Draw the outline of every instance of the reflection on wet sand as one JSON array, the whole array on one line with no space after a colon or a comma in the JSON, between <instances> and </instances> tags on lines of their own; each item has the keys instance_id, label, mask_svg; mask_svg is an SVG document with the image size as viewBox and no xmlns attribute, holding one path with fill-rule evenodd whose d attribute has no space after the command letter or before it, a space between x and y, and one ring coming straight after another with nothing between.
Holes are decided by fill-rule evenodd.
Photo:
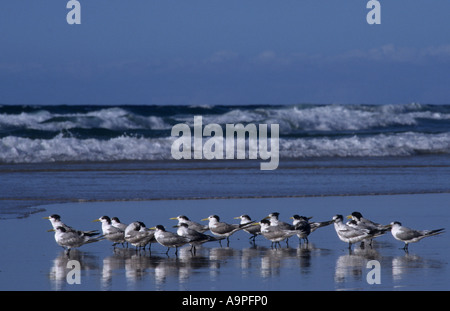
<instances>
[{"instance_id":1,"label":"reflection on wet sand","mask_svg":"<svg viewBox=\"0 0 450 311\"><path fill-rule=\"evenodd\" d=\"M311 255L318 256L329 255L329 251L316 248L313 243L300 245L296 248L289 247L273 248L253 245L243 249L236 249L229 247L219 247L209 248L200 246L195 254L190 251L190 247L179 248L178 256L171 257L157 251L137 251L131 248L115 248L112 253L101 260L99 257L75 249L69 256L62 253L56 257L50 270L50 279L55 290L63 290L67 283L66 277L69 270L66 266L69 260L79 260L81 267L81 271L90 270L97 270L100 275L101 290L112 290L114 278L124 276L129 289L135 289L139 283L146 282L149 278L157 287L165 284L169 278L173 281L174 279L181 285L187 281L194 273L202 273L212 281L216 280L221 273L237 265L241 272L241 276L257 276L265 278L276 277L284 267L298 267L302 270L307 270L311 264Z\"/></svg>"},{"instance_id":2,"label":"reflection on wet sand","mask_svg":"<svg viewBox=\"0 0 450 311\"><path fill-rule=\"evenodd\" d=\"M286 271L305 275L327 268L320 265L335 262L334 269L331 265L327 275L334 281L335 289L350 289L367 288L368 261L376 259L381 262L383 287L396 286L414 276L417 271L425 271L432 269L437 273L446 266L444 262L405 253L400 256L387 256L381 251L394 248L389 243L378 243L376 248L356 248L349 252L341 249L342 255L337 254L335 250L317 247L312 243L289 247L274 248L252 244L241 249L229 247L199 247L194 255L189 246L180 248L177 256L166 255L163 250L137 251L133 248L116 248L102 258L100 254L73 250L68 257L64 252L60 252L52 262L48 276L54 290L66 290L71 288L67 281L67 276L70 269L66 267L69 260L77 260L80 264L82 277L99 278L100 290L111 290L125 286L130 290L137 290L147 288L162 290L175 285L181 290L191 287L191 279L200 286L207 279L213 291L217 280L221 282L230 277L235 277L237 273L243 279L278 279L284 276Z\"/></svg>"},{"instance_id":3,"label":"reflection on wet sand","mask_svg":"<svg viewBox=\"0 0 450 311\"><path fill-rule=\"evenodd\" d=\"M448 264L442 261L429 259L425 259L417 255L413 255L406 253L401 256L397 256L392 259L392 276L394 281L400 281L406 276L421 270L424 269L441 269Z\"/></svg>"},{"instance_id":4,"label":"reflection on wet sand","mask_svg":"<svg viewBox=\"0 0 450 311\"><path fill-rule=\"evenodd\" d=\"M49 273L49 278L52 284L52 290L63 290L68 284L67 279L68 273L72 270L71 266L67 267L69 260L76 260L80 263L81 271L95 270L99 270L98 259L99 258L95 256L75 249L70 252L70 256L67 256L65 251L59 253L58 255L52 262Z\"/></svg>"},{"instance_id":5,"label":"reflection on wet sand","mask_svg":"<svg viewBox=\"0 0 450 311\"><path fill-rule=\"evenodd\" d=\"M339 256L336 262L334 279L335 283L345 283L349 281L365 281L367 270L366 266L368 261L375 259L380 259L380 256L377 250L372 248L355 248L354 250L349 252L348 254Z\"/></svg>"}]
</instances>

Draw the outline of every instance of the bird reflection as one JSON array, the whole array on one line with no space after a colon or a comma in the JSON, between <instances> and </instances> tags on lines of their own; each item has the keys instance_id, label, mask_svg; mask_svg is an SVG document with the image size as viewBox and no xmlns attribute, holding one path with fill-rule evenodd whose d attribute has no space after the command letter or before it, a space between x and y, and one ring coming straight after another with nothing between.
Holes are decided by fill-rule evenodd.
<instances>
[{"instance_id":1,"label":"bird reflection","mask_svg":"<svg viewBox=\"0 0 450 311\"><path fill-rule=\"evenodd\" d=\"M60 252L56 258L52 262L49 273L49 278L51 283L54 290L61 290L65 288L65 286L70 286L67 280L68 273L72 270L72 266L67 267L68 262L72 260L77 260L80 264L80 270L98 270L99 268L97 263L98 257L92 255L75 249L70 252L68 256L66 252Z\"/></svg>"},{"instance_id":2,"label":"bird reflection","mask_svg":"<svg viewBox=\"0 0 450 311\"><path fill-rule=\"evenodd\" d=\"M397 256L392 259L392 276L394 281L398 281L403 279L410 275L416 274L419 269L441 269L447 265L442 261L429 259L425 259L417 255L413 255L406 252L404 256Z\"/></svg>"},{"instance_id":3,"label":"bird reflection","mask_svg":"<svg viewBox=\"0 0 450 311\"><path fill-rule=\"evenodd\" d=\"M350 251L348 255L339 256L336 262L334 279L336 283L345 283L346 281L355 280L359 281L363 279L367 270L366 267L367 261L378 258L380 257L378 252L374 249L370 248L356 248L352 251Z\"/></svg>"}]
</instances>

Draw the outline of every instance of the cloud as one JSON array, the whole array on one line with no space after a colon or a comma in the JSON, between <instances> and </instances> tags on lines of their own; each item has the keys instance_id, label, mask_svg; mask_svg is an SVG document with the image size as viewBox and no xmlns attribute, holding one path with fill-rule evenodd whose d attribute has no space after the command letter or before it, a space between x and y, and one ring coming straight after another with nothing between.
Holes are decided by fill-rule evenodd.
<instances>
[{"instance_id":1,"label":"cloud","mask_svg":"<svg viewBox=\"0 0 450 311\"><path fill-rule=\"evenodd\" d=\"M205 63L222 63L230 61L235 60L239 57L239 54L232 51L226 50L222 50L216 52L205 60Z\"/></svg>"},{"instance_id":2,"label":"cloud","mask_svg":"<svg viewBox=\"0 0 450 311\"><path fill-rule=\"evenodd\" d=\"M450 45L446 45L422 48L406 47L397 46L393 44L388 44L367 50L352 50L337 56L338 59L346 60L353 59L360 59L372 61L384 61L402 63L421 63L428 60L435 60L446 61L450 60Z\"/></svg>"}]
</instances>

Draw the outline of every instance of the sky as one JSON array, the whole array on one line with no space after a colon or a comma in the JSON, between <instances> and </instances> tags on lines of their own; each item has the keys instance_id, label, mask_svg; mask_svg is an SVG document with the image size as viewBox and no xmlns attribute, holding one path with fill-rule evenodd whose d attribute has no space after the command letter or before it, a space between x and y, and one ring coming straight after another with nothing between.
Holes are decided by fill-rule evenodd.
<instances>
[{"instance_id":1,"label":"sky","mask_svg":"<svg viewBox=\"0 0 450 311\"><path fill-rule=\"evenodd\" d=\"M416 102L427 104L450 104L450 0L381 0L381 25L369 25L366 20L368 0L116 0L81 0L81 25L69 25L66 20L68 0L1 0L0 8L0 104L17 105L130 105L226 105L315 103L320 104L402 104Z\"/></svg>"}]
</instances>

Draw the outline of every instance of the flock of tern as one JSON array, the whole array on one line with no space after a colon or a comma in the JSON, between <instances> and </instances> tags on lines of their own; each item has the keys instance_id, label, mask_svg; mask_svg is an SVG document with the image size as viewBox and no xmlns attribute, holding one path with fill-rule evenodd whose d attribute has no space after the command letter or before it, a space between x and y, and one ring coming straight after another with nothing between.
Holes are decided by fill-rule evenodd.
<instances>
[{"instance_id":1,"label":"flock of tern","mask_svg":"<svg viewBox=\"0 0 450 311\"><path fill-rule=\"evenodd\" d=\"M166 255L172 247L177 255L178 248L186 244L191 244L191 251L195 253L197 246L207 242L217 241L221 245L221 240L226 239L229 246L229 237L236 232L242 230L250 234L253 241L260 235L272 242L272 247L280 246L281 241L288 243L288 239L296 234L300 242L308 243L308 236L317 229L333 224L338 237L342 241L347 243L350 251L353 244L360 242L362 247L367 243L371 246L374 239L390 231L395 239L404 243L403 249L407 252L409 244L417 242L426 237L434 236L444 232L444 228L433 230L416 230L402 226L401 222L395 221L387 225L376 223L365 218L357 211L346 217L349 219L345 224L343 215L335 215L332 220L320 222L313 222L310 217L295 215L291 217L293 223L280 222L278 212L273 212L259 222L254 221L247 215L242 215L234 219L240 219L239 224L231 224L221 221L218 215L213 215L201 220L209 221L208 225L203 225L193 221L183 215L169 219L178 221L176 232L167 231L163 225L159 225L149 228L141 221L136 221L127 225L123 223L116 217L103 216L93 221L101 222L102 233L98 230L86 231L77 230L63 223L60 216L56 214L44 218L49 219L53 227L50 231L54 231L56 243L64 248L67 255L72 248L77 248L85 244L106 240L112 241L114 247L119 244L126 245L130 244L139 249L144 249L154 243L158 243L167 248ZM209 230L212 235L204 234Z\"/></svg>"}]
</instances>

